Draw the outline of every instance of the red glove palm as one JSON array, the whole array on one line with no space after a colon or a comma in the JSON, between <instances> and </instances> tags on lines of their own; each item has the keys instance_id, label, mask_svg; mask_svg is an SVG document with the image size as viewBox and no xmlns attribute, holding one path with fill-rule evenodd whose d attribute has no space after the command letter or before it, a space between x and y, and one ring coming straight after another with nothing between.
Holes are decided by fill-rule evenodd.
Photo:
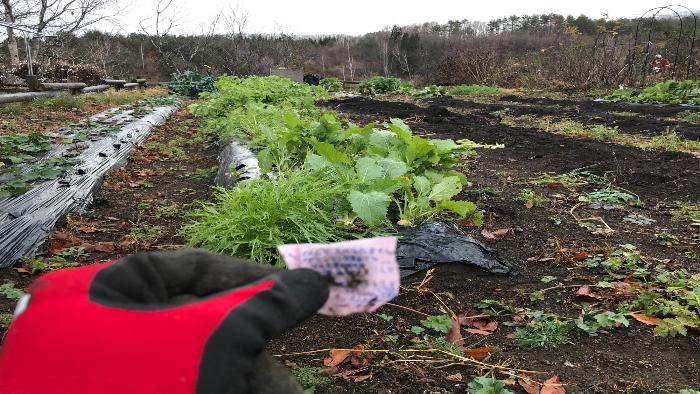
<instances>
[{"instance_id":1,"label":"red glove palm","mask_svg":"<svg viewBox=\"0 0 700 394\"><path fill-rule=\"evenodd\" d=\"M169 393L235 393L258 392L255 365L260 364L258 357L268 340L314 314L328 298L327 280L311 270L277 270L206 252L190 250L170 253L147 253L131 256L115 264L103 264L52 272L38 279L30 288L27 308L15 318L8 332L0 361L0 392L17 394L26 393Z\"/></svg>"}]
</instances>

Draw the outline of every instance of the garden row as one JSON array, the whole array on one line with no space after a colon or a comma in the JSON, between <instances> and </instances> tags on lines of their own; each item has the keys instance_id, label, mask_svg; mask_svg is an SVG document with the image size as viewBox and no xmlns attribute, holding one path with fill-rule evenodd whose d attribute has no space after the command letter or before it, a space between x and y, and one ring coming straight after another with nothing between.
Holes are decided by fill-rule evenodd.
<instances>
[{"instance_id":1,"label":"garden row","mask_svg":"<svg viewBox=\"0 0 700 394\"><path fill-rule=\"evenodd\" d=\"M398 226L414 226L439 215L452 214L479 224L482 214L473 203L454 199L468 183L464 175L452 169L462 155L474 155L474 149L480 146L468 140L428 139L414 135L403 121L395 119L383 124L372 123L362 126L342 122L335 112L315 107L315 101L327 95L323 88L300 84L278 77L253 77L247 78L221 77L216 84L216 92L202 94L206 102L190 105L190 111L206 120L201 131L225 141L233 138L244 142L255 151L263 174L262 178L242 181L235 189L219 189L214 202L192 213L195 220L181 230L191 245L246 258L262 263L281 264L275 248L282 243L327 242L395 232Z\"/></svg>"}]
</instances>

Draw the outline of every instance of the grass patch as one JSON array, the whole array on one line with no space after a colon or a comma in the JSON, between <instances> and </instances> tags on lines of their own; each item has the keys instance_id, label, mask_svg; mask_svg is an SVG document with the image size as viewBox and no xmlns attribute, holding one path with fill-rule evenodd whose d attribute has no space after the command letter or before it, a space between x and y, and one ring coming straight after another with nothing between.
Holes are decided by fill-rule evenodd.
<instances>
[{"instance_id":1,"label":"grass patch","mask_svg":"<svg viewBox=\"0 0 700 394\"><path fill-rule=\"evenodd\" d=\"M572 333L576 328L572 321L564 321L554 318L549 317L538 320L533 320L525 326L516 329L517 340L522 346L529 347L538 347L551 348L566 344L572 343L571 338Z\"/></svg>"},{"instance_id":2,"label":"grass patch","mask_svg":"<svg viewBox=\"0 0 700 394\"><path fill-rule=\"evenodd\" d=\"M319 367L301 367L297 366L290 369L291 374L295 377L299 384L305 389L314 389L318 387L323 386L331 382L331 378Z\"/></svg>"}]
</instances>

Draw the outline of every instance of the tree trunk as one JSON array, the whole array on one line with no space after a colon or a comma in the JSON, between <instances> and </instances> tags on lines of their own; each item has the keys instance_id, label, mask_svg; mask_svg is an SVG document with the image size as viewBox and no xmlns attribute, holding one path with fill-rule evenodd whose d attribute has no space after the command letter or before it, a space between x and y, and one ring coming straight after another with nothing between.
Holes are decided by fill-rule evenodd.
<instances>
[{"instance_id":1,"label":"tree trunk","mask_svg":"<svg viewBox=\"0 0 700 394\"><path fill-rule=\"evenodd\" d=\"M20 61L17 41L12 28L7 27L7 36L8 34L7 44L10 60L10 64L13 66L19 65ZM5 21L10 23L14 23L14 17L11 4L10 4L9 0L1 0L4 7Z\"/></svg>"}]
</instances>

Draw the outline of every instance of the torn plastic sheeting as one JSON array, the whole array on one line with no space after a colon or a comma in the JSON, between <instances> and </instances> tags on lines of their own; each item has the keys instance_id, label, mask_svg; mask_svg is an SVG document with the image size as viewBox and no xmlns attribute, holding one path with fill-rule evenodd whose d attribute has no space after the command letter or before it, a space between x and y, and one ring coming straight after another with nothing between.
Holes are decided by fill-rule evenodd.
<instances>
[{"instance_id":1,"label":"torn plastic sheeting","mask_svg":"<svg viewBox=\"0 0 700 394\"><path fill-rule=\"evenodd\" d=\"M434 266L441 263L456 262L471 265L491 273L502 274L516 274L516 270L498 259L495 250L470 237L463 235L444 223L435 221L401 231L397 251L397 257L399 264L401 277L405 277Z\"/></svg>"},{"instance_id":2,"label":"torn plastic sheeting","mask_svg":"<svg viewBox=\"0 0 700 394\"><path fill-rule=\"evenodd\" d=\"M93 193L100 185L105 174L125 161L135 145L143 142L154 127L162 125L169 116L179 108L179 104L157 107L140 119L133 118L128 111L111 116L111 123L123 125L120 131L93 141L83 143L85 147L78 157L81 163L70 173L60 178L38 184L24 194L0 200L0 268L11 266L23 256L30 256L38 253L44 246L57 221L67 213L82 211L91 202ZM67 144L55 146L42 160L62 155L70 148ZM103 118L114 114L115 110L109 110L93 118Z\"/></svg>"},{"instance_id":3,"label":"torn plastic sheeting","mask_svg":"<svg viewBox=\"0 0 700 394\"><path fill-rule=\"evenodd\" d=\"M240 142L232 139L218 155L219 168L214 181L218 186L232 187L242 180L249 179L255 179L260 177L261 172L257 158L253 152Z\"/></svg>"}]
</instances>

